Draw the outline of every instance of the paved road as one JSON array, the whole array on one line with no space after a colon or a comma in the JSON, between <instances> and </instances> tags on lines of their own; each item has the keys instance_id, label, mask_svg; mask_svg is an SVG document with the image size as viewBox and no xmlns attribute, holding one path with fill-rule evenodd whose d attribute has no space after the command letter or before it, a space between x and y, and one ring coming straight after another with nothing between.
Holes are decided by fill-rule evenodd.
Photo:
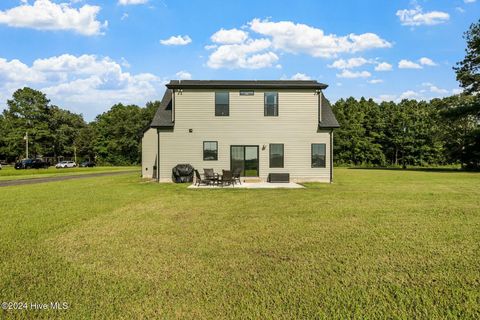
<instances>
[{"instance_id":1,"label":"paved road","mask_svg":"<svg viewBox=\"0 0 480 320\"><path fill-rule=\"evenodd\" d=\"M23 179L15 180L0 180L0 187L14 186L34 184L49 182L70 180L77 179L96 177L107 176L120 175L135 172L141 172L138 170L130 170L128 171L120 171L97 173L93 173L77 175L73 175L59 176L40 178Z\"/></svg>"}]
</instances>

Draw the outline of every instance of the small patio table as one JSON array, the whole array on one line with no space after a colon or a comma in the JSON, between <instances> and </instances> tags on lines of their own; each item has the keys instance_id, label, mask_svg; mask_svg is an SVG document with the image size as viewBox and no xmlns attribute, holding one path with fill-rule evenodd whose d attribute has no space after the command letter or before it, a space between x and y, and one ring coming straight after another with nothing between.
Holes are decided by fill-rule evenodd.
<instances>
[{"instance_id":1,"label":"small patio table","mask_svg":"<svg viewBox=\"0 0 480 320\"><path fill-rule=\"evenodd\" d=\"M213 178L209 179L211 180L213 185L217 185L218 186L222 178L222 176L220 174L216 173L215 172Z\"/></svg>"}]
</instances>

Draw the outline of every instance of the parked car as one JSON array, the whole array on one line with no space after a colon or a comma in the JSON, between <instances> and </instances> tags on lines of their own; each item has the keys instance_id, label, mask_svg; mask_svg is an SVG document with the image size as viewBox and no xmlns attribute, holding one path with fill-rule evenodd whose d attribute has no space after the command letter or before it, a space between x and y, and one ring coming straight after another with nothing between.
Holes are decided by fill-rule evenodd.
<instances>
[{"instance_id":1,"label":"parked car","mask_svg":"<svg viewBox=\"0 0 480 320\"><path fill-rule=\"evenodd\" d=\"M80 166L81 167L94 167L97 165L92 161L85 161L81 163Z\"/></svg>"},{"instance_id":2,"label":"parked car","mask_svg":"<svg viewBox=\"0 0 480 320\"><path fill-rule=\"evenodd\" d=\"M58 169L59 168L73 168L77 166L77 164L73 161L62 161L58 163L57 163L55 167Z\"/></svg>"},{"instance_id":3,"label":"parked car","mask_svg":"<svg viewBox=\"0 0 480 320\"><path fill-rule=\"evenodd\" d=\"M40 159L24 159L20 161L18 161L15 165L15 169L38 169L43 168L45 169L49 167L48 163Z\"/></svg>"}]
</instances>

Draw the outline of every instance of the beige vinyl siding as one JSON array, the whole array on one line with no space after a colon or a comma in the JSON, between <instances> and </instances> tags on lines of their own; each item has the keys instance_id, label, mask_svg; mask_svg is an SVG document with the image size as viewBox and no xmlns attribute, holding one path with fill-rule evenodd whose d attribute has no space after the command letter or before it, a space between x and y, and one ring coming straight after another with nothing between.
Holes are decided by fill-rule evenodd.
<instances>
[{"instance_id":1,"label":"beige vinyl siding","mask_svg":"<svg viewBox=\"0 0 480 320\"><path fill-rule=\"evenodd\" d=\"M160 132L160 153L161 181L171 181L171 170L176 164L189 163L202 172L203 168L212 168L219 173L223 169L230 170L230 145L259 145L260 178L267 179L268 173L281 172L289 172L292 180L299 181L323 181L328 182L330 178L330 131L324 131L318 132L318 97L313 90L278 90L279 111L276 117L264 117L264 90L255 90L254 96L239 96L239 90L230 90L230 116L215 117L215 90L204 90L184 89L182 93L175 93L175 126L173 131L167 132ZM284 168L269 168L269 143L284 143ZM311 168L311 147L311 143L326 143L326 168ZM203 161L203 141L218 141L218 161ZM194 130L191 134L188 129ZM275 90L266 90L270 92Z\"/></svg>"},{"instance_id":2,"label":"beige vinyl siding","mask_svg":"<svg viewBox=\"0 0 480 320\"><path fill-rule=\"evenodd\" d=\"M142 141L142 177L147 178L153 178L154 168L153 168L156 164L157 142L157 130L150 127L144 134Z\"/></svg>"}]
</instances>

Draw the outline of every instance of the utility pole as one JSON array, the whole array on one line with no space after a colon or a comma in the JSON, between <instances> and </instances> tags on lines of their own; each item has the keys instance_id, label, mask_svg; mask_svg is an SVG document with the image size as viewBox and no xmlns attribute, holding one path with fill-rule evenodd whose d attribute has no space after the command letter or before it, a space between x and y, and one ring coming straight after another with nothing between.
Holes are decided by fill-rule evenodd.
<instances>
[{"instance_id":1,"label":"utility pole","mask_svg":"<svg viewBox=\"0 0 480 320\"><path fill-rule=\"evenodd\" d=\"M76 164L77 162L77 157L76 150L76 146L75 145L73 146L74 152L74 160Z\"/></svg>"},{"instance_id":2,"label":"utility pole","mask_svg":"<svg viewBox=\"0 0 480 320\"><path fill-rule=\"evenodd\" d=\"M26 131L26 136L25 134L24 139L26 142L26 157L28 160L29 156L29 148L28 135L28 131Z\"/></svg>"}]
</instances>

